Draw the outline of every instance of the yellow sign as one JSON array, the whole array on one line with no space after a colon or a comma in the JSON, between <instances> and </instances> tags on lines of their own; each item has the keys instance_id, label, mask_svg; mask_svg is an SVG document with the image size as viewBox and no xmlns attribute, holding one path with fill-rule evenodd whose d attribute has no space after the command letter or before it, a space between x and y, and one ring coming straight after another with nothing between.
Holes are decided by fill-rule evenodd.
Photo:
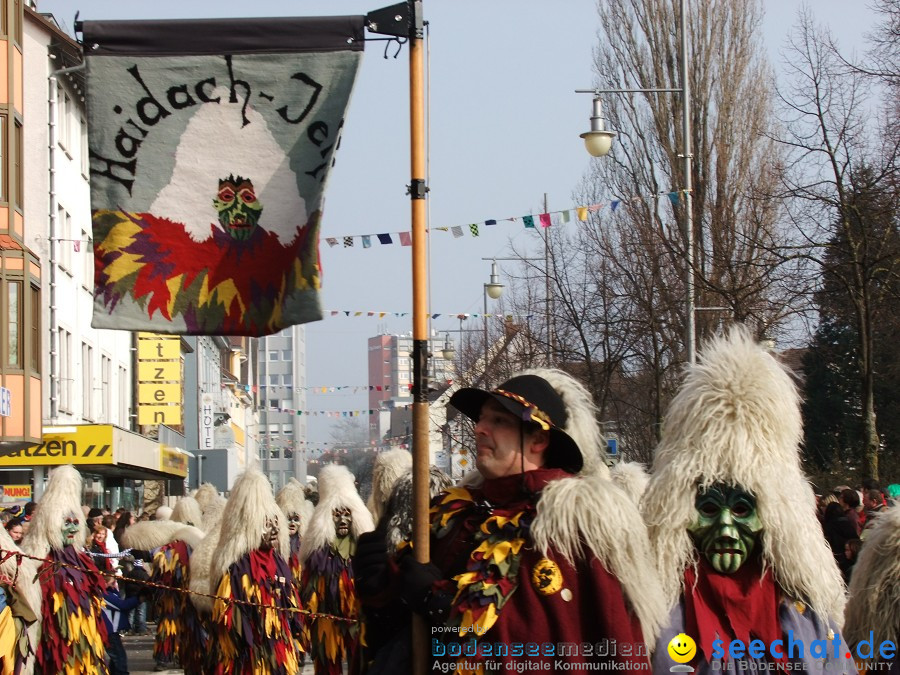
<instances>
[{"instance_id":1,"label":"yellow sign","mask_svg":"<svg viewBox=\"0 0 900 675\"><path fill-rule=\"evenodd\" d=\"M179 426L182 422L182 405L156 405L142 404L138 406L138 425L148 425L163 424L171 426Z\"/></svg>"},{"instance_id":2,"label":"yellow sign","mask_svg":"<svg viewBox=\"0 0 900 675\"><path fill-rule=\"evenodd\" d=\"M180 361L162 361L158 362L140 361L138 364L138 382L177 382L181 380L181 366Z\"/></svg>"},{"instance_id":3,"label":"yellow sign","mask_svg":"<svg viewBox=\"0 0 900 675\"><path fill-rule=\"evenodd\" d=\"M146 404L180 403L181 399L181 383L138 383L138 403L142 406Z\"/></svg>"},{"instance_id":4,"label":"yellow sign","mask_svg":"<svg viewBox=\"0 0 900 675\"><path fill-rule=\"evenodd\" d=\"M32 487L29 485L2 485L2 502L7 503L25 501L31 501L32 497Z\"/></svg>"},{"instance_id":5,"label":"yellow sign","mask_svg":"<svg viewBox=\"0 0 900 675\"><path fill-rule=\"evenodd\" d=\"M109 425L83 425L70 427L75 431L63 433L48 433L43 435L43 443L20 450L0 458L0 466L20 466L78 464L113 464L113 427Z\"/></svg>"},{"instance_id":6,"label":"yellow sign","mask_svg":"<svg viewBox=\"0 0 900 675\"><path fill-rule=\"evenodd\" d=\"M188 470L188 455L174 448L161 444L160 449L160 470L166 473L178 475L186 478Z\"/></svg>"},{"instance_id":7,"label":"yellow sign","mask_svg":"<svg viewBox=\"0 0 900 675\"><path fill-rule=\"evenodd\" d=\"M138 358L141 360L161 360L174 361L180 359L181 353L179 340L170 338L157 338L153 339L138 339Z\"/></svg>"}]
</instances>

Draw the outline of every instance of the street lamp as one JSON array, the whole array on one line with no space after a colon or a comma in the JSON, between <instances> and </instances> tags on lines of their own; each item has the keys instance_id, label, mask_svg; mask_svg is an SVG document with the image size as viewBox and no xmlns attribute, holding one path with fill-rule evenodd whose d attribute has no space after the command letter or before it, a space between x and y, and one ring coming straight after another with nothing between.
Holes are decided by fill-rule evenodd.
<instances>
[{"instance_id":1,"label":"street lamp","mask_svg":"<svg viewBox=\"0 0 900 675\"><path fill-rule=\"evenodd\" d=\"M584 90L576 90L576 93L589 93L594 95L591 122L591 130L580 135L584 139L587 151L593 156L598 157L608 153L615 133L605 129L600 99L600 94L641 93L680 93L683 97L683 107L682 126L684 145L681 155L684 163L685 241L686 252L685 299L685 344L689 364L694 364L696 359L695 346L695 314L694 231L692 203L692 184L691 101L690 82L687 74L688 56L687 0L680 0L680 67L681 88L596 89Z\"/></svg>"},{"instance_id":2,"label":"street lamp","mask_svg":"<svg viewBox=\"0 0 900 675\"><path fill-rule=\"evenodd\" d=\"M484 330L484 359L485 375L487 372L489 357L488 321L487 318L487 301L488 297L496 300L500 298L504 289L504 285L500 282L498 270L496 261L492 261L490 278L488 282L483 284L484 313L483 312Z\"/></svg>"}]
</instances>

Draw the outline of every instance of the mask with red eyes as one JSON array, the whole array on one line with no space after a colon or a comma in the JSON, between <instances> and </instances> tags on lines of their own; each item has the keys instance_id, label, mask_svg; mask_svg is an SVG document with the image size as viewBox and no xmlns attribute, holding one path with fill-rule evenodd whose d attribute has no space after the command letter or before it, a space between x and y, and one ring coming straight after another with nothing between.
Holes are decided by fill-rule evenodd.
<instances>
[{"instance_id":1,"label":"mask with red eyes","mask_svg":"<svg viewBox=\"0 0 900 675\"><path fill-rule=\"evenodd\" d=\"M739 487L716 484L704 489L699 489L695 502L696 515L689 529L699 552L704 555L716 571L725 574L732 574L742 566L757 545L763 527L758 515L755 497Z\"/></svg>"}]
</instances>

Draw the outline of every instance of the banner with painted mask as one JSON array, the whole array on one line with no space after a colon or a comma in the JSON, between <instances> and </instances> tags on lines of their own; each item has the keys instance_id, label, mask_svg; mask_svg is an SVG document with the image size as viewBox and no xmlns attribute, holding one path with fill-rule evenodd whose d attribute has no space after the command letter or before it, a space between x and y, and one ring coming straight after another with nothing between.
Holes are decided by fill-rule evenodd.
<instances>
[{"instance_id":1,"label":"banner with painted mask","mask_svg":"<svg viewBox=\"0 0 900 675\"><path fill-rule=\"evenodd\" d=\"M324 189L363 52L364 16L339 17L152 21L84 21L84 29L95 278L93 327L181 334L267 335L287 326L321 319L318 241Z\"/></svg>"}]
</instances>

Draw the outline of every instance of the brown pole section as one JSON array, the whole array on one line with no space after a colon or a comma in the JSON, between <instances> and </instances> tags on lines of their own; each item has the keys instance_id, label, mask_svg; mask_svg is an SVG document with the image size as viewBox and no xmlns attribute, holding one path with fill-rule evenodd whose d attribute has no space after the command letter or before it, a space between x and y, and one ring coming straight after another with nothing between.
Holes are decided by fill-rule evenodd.
<instances>
[{"instance_id":1,"label":"brown pole section","mask_svg":"<svg viewBox=\"0 0 900 675\"><path fill-rule=\"evenodd\" d=\"M430 560L428 511L429 505L429 415L427 393L428 326L426 249L427 221L425 175L426 171L424 71L424 47L419 21L414 21L409 40L410 78L411 181L410 186L412 226L413 342L413 424L412 445L413 467L413 503L414 511L413 532L414 554L417 561L426 563ZM429 638L424 620L415 614L412 628L413 658L413 672L417 675L425 675L428 671L428 652ZM421 17L421 2L415 1L413 6L417 15Z\"/></svg>"}]
</instances>

